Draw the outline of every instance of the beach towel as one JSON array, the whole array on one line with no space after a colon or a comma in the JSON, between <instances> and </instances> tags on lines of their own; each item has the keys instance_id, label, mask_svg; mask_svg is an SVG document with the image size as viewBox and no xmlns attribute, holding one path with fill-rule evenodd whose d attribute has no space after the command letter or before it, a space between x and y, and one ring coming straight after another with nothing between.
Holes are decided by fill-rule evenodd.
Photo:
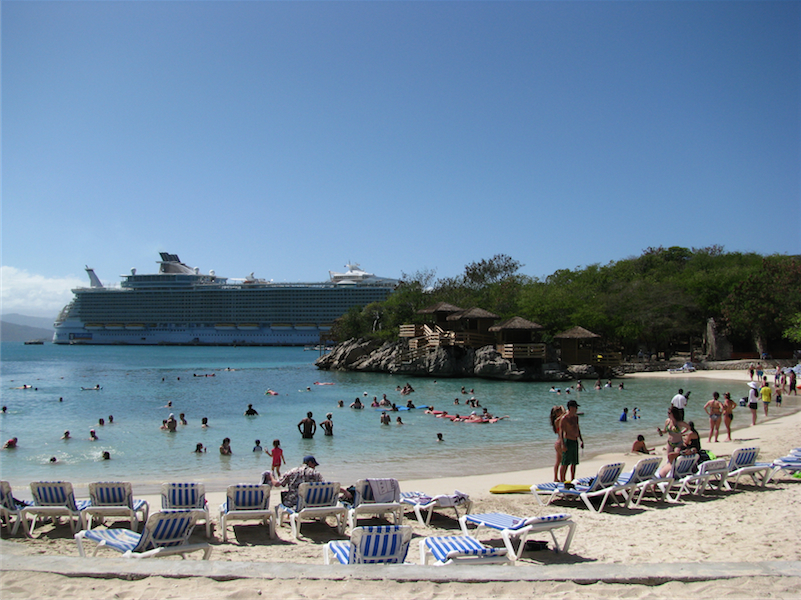
<instances>
[{"instance_id":1,"label":"beach towel","mask_svg":"<svg viewBox=\"0 0 801 600\"><path fill-rule=\"evenodd\" d=\"M374 501L380 504L394 502L398 502L400 498L400 488L396 479L367 479L372 491Z\"/></svg>"}]
</instances>

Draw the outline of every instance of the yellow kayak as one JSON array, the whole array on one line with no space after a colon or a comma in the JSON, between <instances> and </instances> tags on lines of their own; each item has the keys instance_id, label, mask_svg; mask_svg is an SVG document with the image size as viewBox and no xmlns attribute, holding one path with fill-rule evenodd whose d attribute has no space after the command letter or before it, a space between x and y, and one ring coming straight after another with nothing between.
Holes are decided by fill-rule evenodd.
<instances>
[{"instance_id":1,"label":"yellow kayak","mask_svg":"<svg viewBox=\"0 0 801 600\"><path fill-rule=\"evenodd\" d=\"M490 489L490 493L495 494L502 494L525 493L530 493L531 485L521 485L503 484L499 484Z\"/></svg>"}]
</instances>

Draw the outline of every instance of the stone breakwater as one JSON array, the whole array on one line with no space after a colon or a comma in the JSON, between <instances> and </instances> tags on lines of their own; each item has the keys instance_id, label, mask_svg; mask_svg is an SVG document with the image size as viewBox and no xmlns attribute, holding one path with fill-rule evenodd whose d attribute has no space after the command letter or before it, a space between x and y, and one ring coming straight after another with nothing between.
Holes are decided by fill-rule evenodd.
<instances>
[{"instance_id":1,"label":"stone breakwater","mask_svg":"<svg viewBox=\"0 0 801 600\"><path fill-rule=\"evenodd\" d=\"M665 371L679 368L686 362L686 358L678 358L668 361L638 362L625 362L606 373L597 373L592 365L574 365L567 367L558 363L549 363L522 366L506 359L491 345L478 348L450 347L440 347L415 356L405 339L384 342L362 338L346 340L335 346L331 352L318 359L315 364L320 370L330 370L383 373L436 378L456 378L471 377L491 379L523 381L564 381L576 379L602 377L620 377L628 373ZM745 370L757 360L738 360L734 361L707 361L693 362L697 370ZM773 368L777 365L788 367L796 364L796 360L768 360L763 362Z\"/></svg>"},{"instance_id":2,"label":"stone breakwater","mask_svg":"<svg viewBox=\"0 0 801 600\"><path fill-rule=\"evenodd\" d=\"M359 338L340 343L329 353L317 360L315 364L319 369L364 372L372 372L442 378L453 377L462 378L466 377L526 381L561 381L573 379L571 375L557 364L548 363L529 367L522 367L506 359L491 345L478 348L450 347L440 347L415 357L406 340L382 341Z\"/></svg>"}]
</instances>

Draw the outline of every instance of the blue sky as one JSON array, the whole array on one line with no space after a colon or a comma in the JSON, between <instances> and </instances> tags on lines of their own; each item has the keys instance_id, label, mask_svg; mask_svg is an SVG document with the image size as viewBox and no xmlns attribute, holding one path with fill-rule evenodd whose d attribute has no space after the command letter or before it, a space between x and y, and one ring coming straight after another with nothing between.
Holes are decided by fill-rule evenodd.
<instances>
[{"instance_id":1,"label":"blue sky","mask_svg":"<svg viewBox=\"0 0 801 600\"><path fill-rule=\"evenodd\" d=\"M87 281L82 267L93 266L104 282L113 283L132 267L148 273L161 250L176 253L189 265L230 277L258 276L279 281L319 281L351 260L384 277L430 269L439 277L459 275L466 264L504 252L523 263L522 273L542 277L556 270L633 257L649 246L723 246L730 251L801 254L801 2L26 2L2 1L2 311L51 316L71 297L70 287Z\"/></svg>"}]
</instances>

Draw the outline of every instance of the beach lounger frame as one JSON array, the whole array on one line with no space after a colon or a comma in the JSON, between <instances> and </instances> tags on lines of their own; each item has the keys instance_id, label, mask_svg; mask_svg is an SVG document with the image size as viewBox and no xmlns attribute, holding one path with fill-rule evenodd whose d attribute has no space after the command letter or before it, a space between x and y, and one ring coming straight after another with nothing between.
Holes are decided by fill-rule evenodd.
<instances>
[{"instance_id":1,"label":"beach lounger frame","mask_svg":"<svg viewBox=\"0 0 801 600\"><path fill-rule=\"evenodd\" d=\"M693 476L697 464L700 457L698 454L683 455L681 454L675 458L670 472L667 478L668 481L658 484L666 502L676 502L680 499L682 486L684 485L684 479ZM679 492L675 496L671 496L670 492L677 487Z\"/></svg>"},{"instance_id":2,"label":"beach lounger frame","mask_svg":"<svg viewBox=\"0 0 801 600\"><path fill-rule=\"evenodd\" d=\"M336 529L339 534L343 534L348 508L339 504L340 482L303 482L298 489L298 501L294 507L287 506L282 503L276 506L275 513L279 528L289 519L293 537L299 539L302 520L324 520L330 516L336 518Z\"/></svg>"},{"instance_id":3,"label":"beach lounger frame","mask_svg":"<svg viewBox=\"0 0 801 600\"><path fill-rule=\"evenodd\" d=\"M677 502L685 493L691 493L695 495L702 496L709 485L711 481L717 481L717 489L720 490L724 489L726 477L728 473L728 462L724 459L715 459L701 464L697 473L693 473L685 476L675 482L679 487L675 495L672 499Z\"/></svg>"},{"instance_id":4,"label":"beach lounger frame","mask_svg":"<svg viewBox=\"0 0 801 600\"><path fill-rule=\"evenodd\" d=\"M140 522L146 522L149 514L149 504L144 500L133 498L132 485L127 482L93 482L88 485L90 500L90 504L81 511L81 529L92 529L92 519L96 517L102 518L113 516L120 516L129 520L131 529L137 530Z\"/></svg>"},{"instance_id":5,"label":"beach lounger frame","mask_svg":"<svg viewBox=\"0 0 801 600\"><path fill-rule=\"evenodd\" d=\"M463 535L472 537L476 537L482 528L492 529L500 533L510 559L515 560L519 559L525 547L526 542L530 534L534 533L547 532L551 534L557 552L561 551L568 552L571 543L575 533L576 523L572 521L569 514L562 513L537 517L522 518L502 513L483 513L481 514L468 514L460 517L459 522ZM568 527L567 539L561 549L555 534L555 530ZM475 529L470 530L468 525L475 525ZM516 550L514 545L516 539L518 546Z\"/></svg>"},{"instance_id":6,"label":"beach lounger frame","mask_svg":"<svg viewBox=\"0 0 801 600\"><path fill-rule=\"evenodd\" d=\"M82 530L74 535L80 556L86 557L83 541L88 539L97 543L92 554L93 558L101 548L108 548L121 553L123 558L143 558L160 557L178 554L184 559L189 552L203 551L203 560L208 560L213 549L208 543L190 544L188 542L197 521L197 514L190 510L166 510L151 514L148 518L141 534L125 529Z\"/></svg>"},{"instance_id":7,"label":"beach lounger frame","mask_svg":"<svg viewBox=\"0 0 801 600\"><path fill-rule=\"evenodd\" d=\"M766 463L758 464L756 460L759 454L760 447L737 448L732 454L728 466L728 474L724 486L727 489L736 489L741 477L745 475L750 476L755 485L759 487L764 487L771 478L773 469L772 465ZM734 486L732 487L727 481L734 478Z\"/></svg>"},{"instance_id":8,"label":"beach lounger frame","mask_svg":"<svg viewBox=\"0 0 801 600\"><path fill-rule=\"evenodd\" d=\"M28 515L32 515L31 524L27 528L28 535L32 537L38 517L48 517L56 520L66 516L73 534L76 530L76 526L82 522L81 511L89 505L89 500L76 500L74 496L73 485L69 482L58 481L54 482L31 482L30 487L33 498L33 504L23 508L20 512L22 518L27 519Z\"/></svg>"},{"instance_id":9,"label":"beach lounger frame","mask_svg":"<svg viewBox=\"0 0 801 600\"><path fill-rule=\"evenodd\" d=\"M266 484L235 484L228 487L226 491L226 501L220 506L219 511L223 542L227 542L227 527L230 521L239 520L261 520L269 530L270 539L275 539L275 524L273 511L269 507L271 486Z\"/></svg>"},{"instance_id":10,"label":"beach lounger frame","mask_svg":"<svg viewBox=\"0 0 801 600\"><path fill-rule=\"evenodd\" d=\"M21 524L22 525L24 534L28 536L27 521L23 516L21 512L24 507L29 506L29 503L25 502L18 504L13 497L11 487L9 481L0 481L0 520L10 528L12 536L16 534Z\"/></svg>"},{"instance_id":11,"label":"beach lounger frame","mask_svg":"<svg viewBox=\"0 0 801 600\"><path fill-rule=\"evenodd\" d=\"M454 510L457 522L460 517L459 510L460 507L464 509L464 514L469 514L474 504L467 494L457 491L452 495L445 495L429 496L419 492L401 492L401 503L411 506L418 521L422 526L429 527L434 510L440 508L451 508ZM422 515L425 510L425 516Z\"/></svg>"},{"instance_id":12,"label":"beach lounger frame","mask_svg":"<svg viewBox=\"0 0 801 600\"><path fill-rule=\"evenodd\" d=\"M327 566L332 563L332 557L337 559L340 564L404 564L412 535L412 530L411 526L393 525L382 526L361 526L353 529L349 540L338 540L329 542L323 547L324 562Z\"/></svg>"},{"instance_id":13,"label":"beach lounger frame","mask_svg":"<svg viewBox=\"0 0 801 600\"><path fill-rule=\"evenodd\" d=\"M570 487L563 483L534 484L530 489L540 505L549 505L557 498L580 498L591 512L598 513L602 512L609 499L619 503L616 497L616 484L626 463L610 463L602 466L589 485L577 483ZM601 497L601 501L597 510L593 505L592 498ZM547 500L544 504L540 497L542 495L548 496ZM628 504L629 499L627 498L623 501Z\"/></svg>"},{"instance_id":14,"label":"beach lounger frame","mask_svg":"<svg viewBox=\"0 0 801 600\"><path fill-rule=\"evenodd\" d=\"M460 536L435 536L422 538L419 542L420 564L425 565L429 564L429 559L433 559L438 566L456 563L479 564L504 563L508 564L514 561L507 548L498 548L484 545L476 539L470 536L464 535Z\"/></svg>"},{"instance_id":15,"label":"beach lounger frame","mask_svg":"<svg viewBox=\"0 0 801 600\"><path fill-rule=\"evenodd\" d=\"M207 539L211 537L212 520L210 516L210 512L205 497L205 487L203 483L193 482L169 482L161 484L161 509L172 509L192 510L198 517L199 522L202 518L205 525L205 534Z\"/></svg>"},{"instance_id":16,"label":"beach lounger frame","mask_svg":"<svg viewBox=\"0 0 801 600\"><path fill-rule=\"evenodd\" d=\"M354 504L348 510L348 525L351 530L358 526L358 518L366 515L370 515L385 518L386 513L392 515L392 524L397 525L402 524L403 514L403 506L401 502L400 488L396 479L395 481L396 497L393 501L380 503L375 502L372 488L370 484L370 479L359 479L355 484Z\"/></svg>"}]
</instances>

